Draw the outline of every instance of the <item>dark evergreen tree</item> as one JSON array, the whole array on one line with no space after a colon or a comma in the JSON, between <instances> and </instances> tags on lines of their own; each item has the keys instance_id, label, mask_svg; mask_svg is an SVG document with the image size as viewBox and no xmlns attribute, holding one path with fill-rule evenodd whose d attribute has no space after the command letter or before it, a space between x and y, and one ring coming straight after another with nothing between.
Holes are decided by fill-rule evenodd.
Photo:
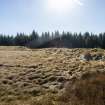
<instances>
[{"instance_id":1,"label":"dark evergreen tree","mask_svg":"<svg viewBox=\"0 0 105 105\"><path fill-rule=\"evenodd\" d=\"M38 38L39 37L37 32L34 31L36 30L33 30L30 36L30 40L32 41L33 40L37 40Z\"/></svg>"},{"instance_id":2,"label":"dark evergreen tree","mask_svg":"<svg viewBox=\"0 0 105 105\"><path fill-rule=\"evenodd\" d=\"M17 33L17 35L15 36L6 35L0 34L0 46L25 46L33 48L41 48L45 45L46 47L50 47L55 46L55 47L59 46L59 47L76 48L95 48L99 47L100 48L104 48L105 50L105 33L101 33L96 35L92 33L86 32L84 34L80 33L79 34L75 33L65 32L63 31L61 35L59 32L60 31L55 31L55 33L51 32L53 33L48 32L42 33L43 34L39 36L39 34L33 30L31 34L29 35L27 35L23 33Z\"/></svg>"}]
</instances>

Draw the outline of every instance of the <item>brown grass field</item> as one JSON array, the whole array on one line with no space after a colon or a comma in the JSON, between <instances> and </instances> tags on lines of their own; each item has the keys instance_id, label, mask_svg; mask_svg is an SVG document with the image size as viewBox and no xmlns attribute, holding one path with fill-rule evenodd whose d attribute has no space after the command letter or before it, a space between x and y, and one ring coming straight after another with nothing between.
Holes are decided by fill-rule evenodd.
<instances>
[{"instance_id":1,"label":"brown grass field","mask_svg":"<svg viewBox=\"0 0 105 105\"><path fill-rule=\"evenodd\" d=\"M38 49L30 49L23 47L11 47L1 46L0 49L0 105L105 105L105 61L96 61L94 60L90 61L86 61L80 60L80 56L86 52L90 52L92 54L96 54L101 53L105 56L105 50L101 49L72 49L62 48L56 49L58 48Z\"/></svg>"}]
</instances>

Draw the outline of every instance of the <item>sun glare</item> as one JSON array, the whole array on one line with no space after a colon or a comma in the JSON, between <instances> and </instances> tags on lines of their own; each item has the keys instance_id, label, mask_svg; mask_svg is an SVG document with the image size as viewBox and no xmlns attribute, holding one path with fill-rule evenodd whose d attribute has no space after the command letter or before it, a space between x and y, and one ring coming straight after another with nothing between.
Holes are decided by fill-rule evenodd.
<instances>
[{"instance_id":1,"label":"sun glare","mask_svg":"<svg viewBox=\"0 0 105 105\"><path fill-rule=\"evenodd\" d=\"M65 12L71 10L73 7L74 9L75 4L74 0L48 0L49 5L48 3L50 9L54 10L52 11L61 12Z\"/></svg>"}]
</instances>

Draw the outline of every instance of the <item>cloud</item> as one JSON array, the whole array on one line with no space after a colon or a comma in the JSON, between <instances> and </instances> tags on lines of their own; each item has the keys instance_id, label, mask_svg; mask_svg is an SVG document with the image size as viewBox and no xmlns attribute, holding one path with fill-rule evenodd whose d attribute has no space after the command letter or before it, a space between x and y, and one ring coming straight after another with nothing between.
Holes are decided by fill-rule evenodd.
<instances>
[{"instance_id":1,"label":"cloud","mask_svg":"<svg viewBox=\"0 0 105 105\"><path fill-rule=\"evenodd\" d=\"M84 4L79 0L74 0L74 3L75 1L78 5L83 6Z\"/></svg>"}]
</instances>

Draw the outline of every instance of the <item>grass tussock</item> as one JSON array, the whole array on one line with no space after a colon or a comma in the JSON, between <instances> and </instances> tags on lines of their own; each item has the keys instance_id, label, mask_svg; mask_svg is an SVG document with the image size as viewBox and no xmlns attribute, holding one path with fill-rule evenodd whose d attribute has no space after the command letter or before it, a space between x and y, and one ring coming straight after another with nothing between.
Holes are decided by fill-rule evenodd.
<instances>
[{"instance_id":1,"label":"grass tussock","mask_svg":"<svg viewBox=\"0 0 105 105\"><path fill-rule=\"evenodd\" d=\"M105 105L105 74L101 73L97 74L99 73L94 73L90 74L88 73L84 75L87 77L85 78L81 78L80 80L76 80L74 83L70 83L67 85L65 93L59 98L60 100L61 101L62 101L69 104L70 105Z\"/></svg>"},{"instance_id":2,"label":"grass tussock","mask_svg":"<svg viewBox=\"0 0 105 105\"><path fill-rule=\"evenodd\" d=\"M105 61L94 60L99 59L105 56L105 50L101 49L70 49L62 48L56 49L58 48L40 49L29 49L22 47L2 47L4 46L0 47L0 105L100 105L104 105L103 103L104 96L105 78L104 74L105 70ZM91 57L96 59L87 61L83 60L80 60L80 56L84 54L86 54L87 58ZM90 54L87 53L89 52ZM104 73L99 73L102 72Z\"/></svg>"}]
</instances>

